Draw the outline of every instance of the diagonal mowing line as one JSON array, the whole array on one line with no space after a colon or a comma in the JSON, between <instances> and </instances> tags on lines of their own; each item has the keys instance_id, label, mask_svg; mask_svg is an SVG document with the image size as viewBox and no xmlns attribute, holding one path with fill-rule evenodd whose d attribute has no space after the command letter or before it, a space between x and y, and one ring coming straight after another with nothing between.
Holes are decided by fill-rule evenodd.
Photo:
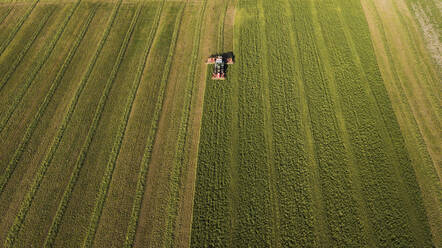
<instances>
[{"instance_id":1,"label":"diagonal mowing line","mask_svg":"<svg viewBox=\"0 0 442 248\"><path fill-rule=\"evenodd\" d=\"M173 220L167 219L167 225L166 223L167 230L165 230L166 247L176 247L175 243L174 232L176 224L176 217L178 214L178 209L173 209L173 205L180 199L179 191L178 187L182 184L180 175L181 175L184 165L184 155L188 129L189 119L189 115L191 108L193 88L194 88L196 73L196 69L199 51L200 43L202 20L204 16L207 3L207 1L204 1L202 10L200 11L200 15L196 26L196 30L194 36L190 69L188 73L187 86L185 93L185 101L183 107L183 109L177 141L173 164L173 173L171 185L173 188L169 201L168 208L168 212L169 216L173 216Z\"/></svg>"},{"instance_id":2,"label":"diagonal mowing line","mask_svg":"<svg viewBox=\"0 0 442 248\"><path fill-rule=\"evenodd\" d=\"M81 33L76 40L70 51L68 56L65 61L63 65L58 72L57 76L53 83L50 90L46 96L44 103L40 107L38 112L29 126L23 139L19 147L18 151L22 154L25 148L25 147L36 128L37 125L41 117L45 111L64 75L73 57L77 51L80 44L83 39L95 13L95 8L89 15L87 19L82 28L82 32ZM19 212L9 233L6 241L5 246L12 246L30 207L33 199L43 178L44 174L40 168L37 175L36 179L32 185L30 190L20 208ZM20 158L14 157L14 161L16 164ZM3 184L1 189L3 189L5 184Z\"/></svg>"},{"instance_id":3,"label":"diagonal mowing line","mask_svg":"<svg viewBox=\"0 0 442 248\"><path fill-rule=\"evenodd\" d=\"M6 40L1 44L0 49L0 56L2 55L4 51L9 45L14 38L17 33L21 28L24 23L30 15L35 8L35 6L41 1L39 0L35 0L32 4L31 6L20 20L16 25Z\"/></svg>"},{"instance_id":4,"label":"diagonal mowing line","mask_svg":"<svg viewBox=\"0 0 442 248\"><path fill-rule=\"evenodd\" d=\"M92 247L98 225L109 187L114 169L126 128L132 106L139 84L134 81L129 97L126 102L125 111L120 123L116 137L115 137L113 146L100 187L94 209L91 217L90 222L84 242L82 247ZM106 100L111 87L115 79L128 47L131 38L140 15L142 4L138 2L137 10L133 17L129 28L127 32L122 46L119 52L116 63L115 63L106 87L106 89L100 100L99 108L94 117L93 125L89 131L93 134L98 126L99 120L103 111ZM79 164L83 164L84 160L83 158Z\"/></svg>"},{"instance_id":5,"label":"diagonal mowing line","mask_svg":"<svg viewBox=\"0 0 442 248\"><path fill-rule=\"evenodd\" d=\"M11 176L24 151L24 149L32 135L33 132L36 126L52 96L59 82L56 82L57 85L54 89L54 84L51 88L48 94L45 98L37 113L32 122L28 127L22 141L19 146L16 150L7 167L4 173L0 178L0 194L2 193L4 188ZM26 90L35 77L38 72L46 61L53 50L56 44L64 30L72 15L77 8L80 1L78 1L76 6L72 9L70 13L66 18L64 23L58 31L55 38L51 42L46 50L45 48L46 53L45 57L38 67L34 72L30 80L27 81L27 85L25 88L15 100L14 105L9 109L7 115L10 116L6 119L2 119L2 123L0 125L0 132L4 128L14 109L15 109L26 92Z\"/></svg>"},{"instance_id":6,"label":"diagonal mowing line","mask_svg":"<svg viewBox=\"0 0 442 248\"><path fill-rule=\"evenodd\" d=\"M61 25L54 37L40 52L38 58L42 57L43 58L36 63L38 63L29 74L26 80L23 84L23 88L21 90L16 96L11 104L5 114L0 121L0 133L2 132L11 117L13 113L20 103L29 88L35 79L37 75L43 67L49 58L58 42L71 18L78 7L81 1L82 0L78 0L75 5L69 12L64 21Z\"/></svg>"},{"instance_id":7,"label":"diagonal mowing line","mask_svg":"<svg viewBox=\"0 0 442 248\"><path fill-rule=\"evenodd\" d=\"M5 14L1 17L0 18L0 25L2 25L4 21L9 15L12 11L13 7L11 6L9 6L8 9Z\"/></svg>"},{"instance_id":8,"label":"diagonal mowing line","mask_svg":"<svg viewBox=\"0 0 442 248\"><path fill-rule=\"evenodd\" d=\"M170 44L169 53L166 62L166 66L164 69L161 80L157 103L156 103L148 138L140 167L141 167L138 180L135 198L133 204L130 222L127 230L125 244L124 242L124 247L133 247L134 240L139 216L141 210L141 206L145 190L145 183L152 151L159 120L163 104L163 100L165 93L165 89L169 75L171 64L176 46L179 28L181 23L181 16L184 9L181 9L176 21L172 38L172 43ZM158 15L156 20L158 23L160 15ZM164 6L164 1L162 7Z\"/></svg>"},{"instance_id":9,"label":"diagonal mowing line","mask_svg":"<svg viewBox=\"0 0 442 248\"><path fill-rule=\"evenodd\" d=\"M114 8L105 31L94 55L94 56L88 66L87 71L83 77L74 97L71 101L67 115L65 117L51 146L48 154L46 154L45 161L47 167L51 161L56 151L58 148L59 144L68 125L79 100L81 94L86 85L98 58L110 33L111 27L112 27L121 4L121 0ZM63 217L78 177L82 164L77 162L61 201L57 209L57 211L52 223L44 244L44 247L52 247L54 243Z\"/></svg>"},{"instance_id":10,"label":"diagonal mowing line","mask_svg":"<svg viewBox=\"0 0 442 248\"><path fill-rule=\"evenodd\" d=\"M8 70L7 72L0 82L0 92L9 80L12 75L20 64L27 53L28 51L34 43L43 28L46 24L49 19L52 15L55 9L54 7L50 12L50 13L45 16L40 24L35 30L35 31L32 35L28 40L28 42L25 47L21 50L18 56L14 61L12 65L10 65Z\"/></svg>"}]
</instances>

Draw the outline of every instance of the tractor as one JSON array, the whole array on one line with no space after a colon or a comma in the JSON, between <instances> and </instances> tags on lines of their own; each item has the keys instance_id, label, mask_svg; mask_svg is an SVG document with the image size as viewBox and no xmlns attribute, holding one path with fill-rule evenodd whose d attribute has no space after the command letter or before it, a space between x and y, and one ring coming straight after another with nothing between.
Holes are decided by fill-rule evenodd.
<instances>
[{"instance_id":1,"label":"tractor","mask_svg":"<svg viewBox=\"0 0 442 248\"><path fill-rule=\"evenodd\" d=\"M226 55L213 55L208 58L206 64L214 64L214 69L212 75L212 79L215 80L223 80L227 77L225 77L226 71L226 64L233 64L233 58Z\"/></svg>"}]
</instances>

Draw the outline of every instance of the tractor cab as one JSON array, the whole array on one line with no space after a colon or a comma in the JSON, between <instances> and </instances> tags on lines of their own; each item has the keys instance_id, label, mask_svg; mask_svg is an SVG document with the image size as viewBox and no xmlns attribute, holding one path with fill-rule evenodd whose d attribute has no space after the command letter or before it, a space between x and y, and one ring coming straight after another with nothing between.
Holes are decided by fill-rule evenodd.
<instances>
[{"instance_id":1,"label":"tractor cab","mask_svg":"<svg viewBox=\"0 0 442 248\"><path fill-rule=\"evenodd\" d=\"M215 80L224 80L225 78L226 68L226 64L233 64L233 58L224 56L222 55L214 55L210 57L209 57L206 63L207 64L214 64L214 69L212 75L212 79Z\"/></svg>"}]
</instances>

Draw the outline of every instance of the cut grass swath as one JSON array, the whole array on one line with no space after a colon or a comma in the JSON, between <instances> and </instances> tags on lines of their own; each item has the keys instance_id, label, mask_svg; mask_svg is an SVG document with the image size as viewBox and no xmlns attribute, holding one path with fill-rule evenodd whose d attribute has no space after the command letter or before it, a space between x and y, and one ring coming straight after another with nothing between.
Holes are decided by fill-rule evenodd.
<instances>
[{"instance_id":1,"label":"cut grass swath","mask_svg":"<svg viewBox=\"0 0 442 248\"><path fill-rule=\"evenodd\" d=\"M16 25L12 31L10 33L7 39L1 44L0 49L0 56L2 55L5 50L9 45L14 38L15 36L22 26L34 9L36 5L41 1L39 0L35 0L24 15Z\"/></svg>"},{"instance_id":2,"label":"cut grass swath","mask_svg":"<svg viewBox=\"0 0 442 248\"><path fill-rule=\"evenodd\" d=\"M17 68L24 58L28 51L34 43L36 39L54 11L55 9L56 8L52 8L52 10L45 16L44 17L40 23L35 29L35 31L29 39L28 37L25 47L21 49L18 55L12 64L13 65L10 65L8 70L1 80L0 83L0 91L1 91Z\"/></svg>"},{"instance_id":3,"label":"cut grass swath","mask_svg":"<svg viewBox=\"0 0 442 248\"><path fill-rule=\"evenodd\" d=\"M54 38L42 52L45 52L43 59L39 61L38 65L33 71L23 87L22 91L15 98L13 103L6 114L2 120L0 124L0 133L6 125L11 116L13 112L21 101L27 90L44 64L46 62L66 27L73 14L77 8L80 2L79 0L72 9L58 30ZM20 158L24 151L24 149L37 125L39 120L50 101L50 99L53 95L61 79L60 77L58 80L58 83L56 79L55 87L51 87L51 89L38 111L32 122L28 127L20 145L16 150L7 167L4 173L0 179L0 194L2 193L5 186L14 171L17 164ZM62 67L64 71L62 73L59 77L63 76L67 66L64 68ZM73 58L69 58L69 61Z\"/></svg>"},{"instance_id":4,"label":"cut grass swath","mask_svg":"<svg viewBox=\"0 0 442 248\"><path fill-rule=\"evenodd\" d=\"M9 6L7 10L0 18L0 25L2 25L4 21L9 15L11 12L13 8L12 6Z\"/></svg>"},{"instance_id":5,"label":"cut grass swath","mask_svg":"<svg viewBox=\"0 0 442 248\"><path fill-rule=\"evenodd\" d=\"M137 188L130 221L126 235L126 239L123 247L132 247L134 242L135 234L138 223L138 220L141 209L141 205L144 194L148 169L156 133L163 103L167 81L169 77L170 68L174 53L180 25L184 8L181 8L175 23L174 30L172 37L172 41L164 70L161 79L157 102L156 103L148 138L143 156L139 177L137 184Z\"/></svg>"},{"instance_id":6,"label":"cut grass swath","mask_svg":"<svg viewBox=\"0 0 442 248\"><path fill-rule=\"evenodd\" d=\"M74 13L77 9L81 1L81 0L76 2L73 8L69 12L60 27L57 31L54 37L40 52L38 57L40 58L37 63L33 69L29 74L22 87L15 97L12 103L6 112L2 117L0 124L0 133L2 132L7 123L11 117L13 113L20 103L22 99L40 71L52 53L56 45L63 33L66 27ZM0 193L1 191L1 186L2 182L0 180Z\"/></svg>"},{"instance_id":7,"label":"cut grass swath","mask_svg":"<svg viewBox=\"0 0 442 248\"><path fill-rule=\"evenodd\" d=\"M95 13L95 8L89 16L84 25L81 33L78 37L70 51L68 56L59 71L50 89L38 111L36 115L27 129L25 135L16 152L11 162L16 164L12 167L15 167L24 151L25 147L29 141L40 119L47 107L63 77L65 72L68 67L80 44L90 24ZM31 204L34 196L37 191L41 181L48 166L44 167L40 167L34 182L31 187L31 188L22 204L18 214L10 231L7 238L7 246L13 245L15 238L19 231L28 211ZM49 163L44 163L44 165L49 165Z\"/></svg>"},{"instance_id":8,"label":"cut grass swath","mask_svg":"<svg viewBox=\"0 0 442 248\"><path fill-rule=\"evenodd\" d=\"M105 31L94 55L89 64L86 72L83 77L74 97L71 101L68 112L63 121L61 127L58 131L56 136L50 148L50 151L45 158L46 163L49 164L52 159L71 118L82 92L86 85L94 67L108 37L115 20L121 4L121 1L115 5L112 12ZM49 231L45 241L44 247L52 247L59 229L63 217L79 175L83 163L77 161L66 188L57 210L56 214L53 220Z\"/></svg>"},{"instance_id":9,"label":"cut grass swath","mask_svg":"<svg viewBox=\"0 0 442 248\"><path fill-rule=\"evenodd\" d=\"M102 211L112 177L113 172L115 167L115 163L120 149L122 140L125 132L131 109L138 87L139 81L133 84L128 98L126 104L123 117L122 118L118 130L106 168L100 187L94 209L91 217L90 222L84 242L82 247L92 247L93 242L98 224ZM139 2L137 8L120 50L115 64L112 71L107 85L111 85L115 80L118 71L122 62L134 29L139 17L142 5ZM106 98L100 100L99 106L100 108L94 117L93 124L94 125L91 130L94 134L99 121L109 91L111 87L106 87L105 92Z\"/></svg>"},{"instance_id":10,"label":"cut grass swath","mask_svg":"<svg viewBox=\"0 0 442 248\"><path fill-rule=\"evenodd\" d=\"M192 53L190 59L190 68L188 73L182 115L181 113L180 127L178 132L177 143L174 156L172 174L170 184L170 193L168 207L167 209L168 215L166 226L166 230L164 231L165 239L165 247L174 247L174 233L176 222L177 211L178 211L176 204L180 197L179 192L179 188L181 185L181 173L185 167L184 162L184 157L185 147L188 130L189 116L191 108L192 95L195 82L197 61L199 52L201 34L202 22L207 4L207 1L204 1L202 9L200 11L200 15L197 22L193 40L193 44Z\"/></svg>"}]
</instances>

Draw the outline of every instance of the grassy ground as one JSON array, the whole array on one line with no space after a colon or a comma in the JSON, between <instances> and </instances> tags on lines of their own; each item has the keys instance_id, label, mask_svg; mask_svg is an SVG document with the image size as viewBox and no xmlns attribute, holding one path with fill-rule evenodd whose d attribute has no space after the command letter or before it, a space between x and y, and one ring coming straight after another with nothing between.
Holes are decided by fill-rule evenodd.
<instances>
[{"instance_id":1,"label":"grassy ground","mask_svg":"<svg viewBox=\"0 0 442 248\"><path fill-rule=\"evenodd\" d=\"M172 0L0 0L0 170L0 243L7 247L291 247L422 247L441 246L441 218L440 75L434 37L440 37L438 1L326 0L230 0L226 1ZM236 63L228 66L226 81L211 81L211 67L203 63L210 54L233 51Z\"/></svg>"}]
</instances>

